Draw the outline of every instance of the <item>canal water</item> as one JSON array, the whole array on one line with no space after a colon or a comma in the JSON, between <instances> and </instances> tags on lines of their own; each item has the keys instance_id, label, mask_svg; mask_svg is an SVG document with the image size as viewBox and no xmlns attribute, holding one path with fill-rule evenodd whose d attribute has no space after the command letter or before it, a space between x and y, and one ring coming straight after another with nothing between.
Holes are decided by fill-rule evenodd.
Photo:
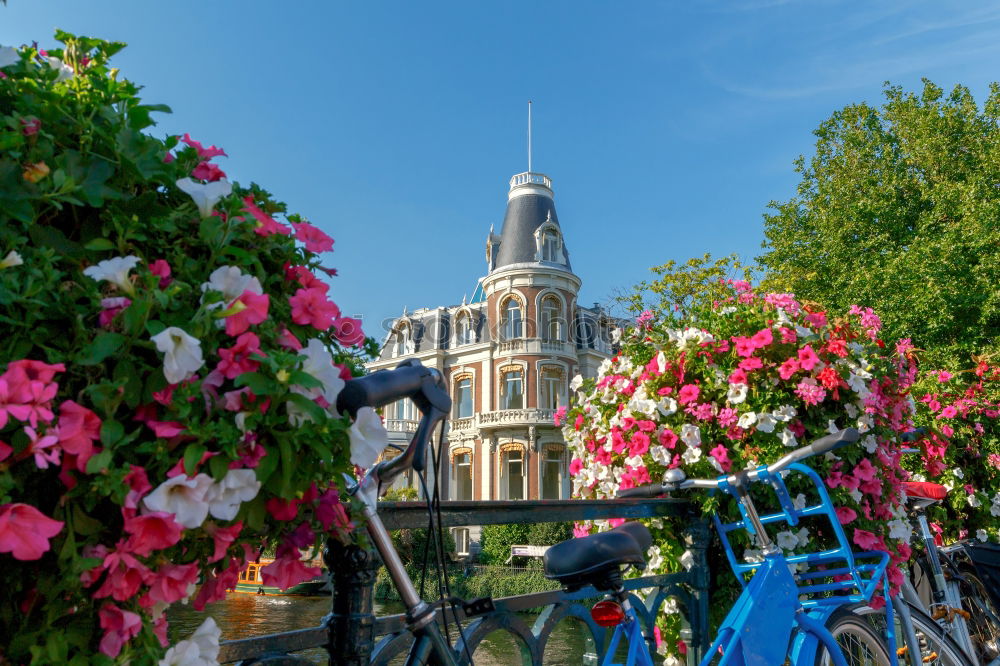
<instances>
[{"instance_id":1,"label":"canal water","mask_svg":"<svg viewBox=\"0 0 1000 666\"><path fill-rule=\"evenodd\" d=\"M197 612L185 605L176 604L167 610L171 645L187 637L204 621L206 614L214 618L222 632L222 641L318 626L330 607L330 597L259 596L246 594L231 594L224 600L207 606L204 613ZM589 645L588 631L574 621L564 621L557 626L547 644L544 659L545 666L578 666L584 662L584 654L593 650ZM473 657L476 666L517 666L521 664L518 642L508 632L494 632L482 642ZM403 612L400 603L375 603L375 615L389 615ZM296 654L320 664L328 663L325 652L317 649ZM531 627L536 616L524 615L527 625Z\"/></svg>"}]
</instances>

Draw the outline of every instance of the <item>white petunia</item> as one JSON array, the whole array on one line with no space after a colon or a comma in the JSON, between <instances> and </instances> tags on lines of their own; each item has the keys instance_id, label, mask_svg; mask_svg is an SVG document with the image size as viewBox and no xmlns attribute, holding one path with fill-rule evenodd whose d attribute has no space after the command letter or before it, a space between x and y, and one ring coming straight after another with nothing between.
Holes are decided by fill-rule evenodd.
<instances>
[{"instance_id":1,"label":"white petunia","mask_svg":"<svg viewBox=\"0 0 1000 666\"><path fill-rule=\"evenodd\" d=\"M319 381L323 386L309 389L298 386L291 387L293 391L312 399L322 396L325 401L330 405L329 410L335 414L337 397L345 385L345 381L341 379L339 369L333 365L333 359L329 352L320 340L316 338L312 338L304 349L298 353L303 360L302 371L310 375Z\"/></svg>"},{"instance_id":2,"label":"white petunia","mask_svg":"<svg viewBox=\"0 0 1000 666\"><path fill-rule=\"evenodd\" d=\"M784 446L792 448L797 446L798 444L797 440L794 434L788 429L783 429L778 435Z\"/></svg>"},{"instance_id":3,"label":"white petunia","mask_svg":"<svg viewBox=\"0 0 1000 666\"><path fill-rule=\"evenodd\" d=\"M730 384L727 396L728 403L737 404L744 402L746 398L748 389L747 385L742 383L737 383L735 384Z\"/></svg>"},{"instance_id":4,"label":"white petunia","mask_svg":"<svg viewBox=\"0 0 1000 666\"><path fill-rule=\"evenodd\" d=\"M957 478L960 479L964 479L964 472L961 468L957 467L952 470L953 475Z\"/></svg>"},{"instance_id":5,"label":"white petunia","mask_svg":"<svg viewBox=\"0 0 1000 666\"><path fill-rule=\"evenodd\" d=\"M213 291L221 293L226 303L233 301L242 295L246 290L258 295L264 293L258 278L243 273L238 267L226 265L218 268L210 274L208 282L202 283L201 292ZM222 303L214 304L218 308Z\"/></svg>"},{"instance_id":6,"label":"white petunia","mask_svg":"<svg viewBox=\"0 0 1000 666\"><path fill-rule=\"evenodd\" d=\"M698 447L701 443L701 435L699 427L691 424L683 424L681 431L680 439L686 443L688 447Z\"/></svg>"},{"instance_id":7,"label":"white petunia","mask_svg":"<svg viewBox=\"0 0 1000 666\"><path fill-rule=\"evenodd\" d=\"M208 617L194 633L190 638L179 642L168 650L163 659L159 662L157 666L217 666L220 647L221 631L212 617Z\"/></svg>"},{"instance_id":8,"label":"white petunia","mask_svg":"<svg viewBox=\"0 0 1000 666\"><path fill-rule=\"evenodd\" d=\"M371 407L364 407L358 410L354 422L348 431L351 449L351 463L365 469L371 467L388 444L388 434L378 414Z\"/></svg>"},{"instance_id":9,"label":"white petunia","mask_svg":"<svg viewBox=\"0 0 1000 666\"><path fill-rule=\"evenodd\" d=\"M984 542L988 541L988 533L983 529L978 529L976 532L976 536L979 541Z\"/></svg>"},{"instance_id":10,"label":"white petunia","mask_svg":"<svg viewBox=\"0 0 1000 666\"><path fill-rule=\"evenodd\" d=\"M889 532L889 538L893 539L902 540L909 542L912 532L912 527L908 521L900 519L895 519L888 522Z\"/></svg>"},{"instance_id":11,"label":"white petunia","mask_svg":"<svg viewBox=\"0 0 1000 666\"><path fill-rule=\"evenodd\" d=\"M868 434L861 442L862 445L869 454L873 454L876 452L878 444L876 439L874 435Z\"/></svg>"},{"instance_id":12,"label":"white petunia","mask_svg":"<svg viewBox=\"0 0 1000 666\"><path fill-rule=\"evenodd\" d=\"M151 512L165 512L174 514L176 523L190 529L200 527L208 515L209 507L209 495L212 491L213 483L212 478L202 472L193 477L189 478L183 474L167 479L143 499L144 507Z\"/></svg>"},{"instance_id":13,"label":"white petunia","mask_svg":"<svg viewBox=\"0 0 1000 666\"><path fill-rule=\"evenodd\" d=\"M757 429L763 432L769 433L773 432L777 422L775 418L771 414L762 412L758 415L757 424Z\"/></svg>"},{"instance_id":14,"label":"white petunia","mask_svg":"<svg viewBox=\"0 0 1000 666\"><path fill-rule=\"evenodd\" d=\"M807 499L803 493L799 493L793 500L793 508L797 510L803 510L806 506Z\"/></svg>"},{"instance_id":15,"label":"white petunia","mask_svg":"<svg viewBox=\"0 0 1000 666\"><path fill-rule=\"evenodd\" d=\"M969 506L973 508L977 508L981 506L981 502L976 493L969 493L966 499Z\"/></svg>"},{"instance_id":16,"label":"white petunia","mask_svg":"<svg viewBox=\"0 0 1000 666\"><path fill-rule=\"evenodd\" d=\"M0 270L23 265L23 258L16 251L12 250L0 261Z\"/></svg>"},{"instance_id":17,"label":"white petunia","mask_svg":"<svg viewBox=\"0 0 1000 666\"><path fill-rule=\"evenodd\" d=\"M797 547L799 542L797 536L790 531L781 531L776 534L776 541L778 546L785 550L791 550Z\"/></svg>"},{"instance_id":18,"label":"white petunia","mask_svg":"<svg viewBox=\"0 0 1000 666\"><path fill-rule=\"evenodd\" d=\"M613 344L617 344L620 342L622 334L622 329L618 328L611 329L611 340Z\"/></svg>"},{"instance_id":19,"label":"white petunia","mask_svg":"<svg viewBox=\"0 0 1000 666\"><path fill-rule=\"evenodd\" d=\"M682 460L687 464L693 464L698 462L702 457L702 452L700 448L694 447L688 447L682 455Z\"/></svg>"},{"instance_id":20,"label":"white petunia","mask_svg":"<svg viewBox=\"0 0 1000 666\"><path fill-rule=\"evenodd\" d=\"M754 412L750 411L742 414L739 418L737 425L741 428L748 429L754 425L757 421L757 416Z\"/></svg>"},{"instance_id":21,"label":"white petunia","mask_svg":"<svg viewBox=\"0 0 1000 666\"><path fill-rule=\"evenodd\" d=\"M128 293L132 293L132 285L128 278L128 273L140 262L139 258L133 255L125 257L116 257L102 261L83 270L83 274L97 281L109 281Z\"/></svg>"},{"instance_id":22,"label":"white petunia","mask_svg":"<svg viewBox=\"0 0 1000 666\"><path fill-rule=\"evenodd\" d=\"M16 63L20 61L20 55L16 49L12 47L0 47L0 69Z\"/></svg>"},{"instance_id":23,"label":"white petunia","mask_svg":"<svg viewBox=\"0 0 1000 666\"><path fill-rule=\"evenodd\" d=\"M849 490L849 494L854 501L854 502L859 503L862 501L863 497L862 493L856 489Z\"/></svg>"},{"instance_id":24,"label":"white petunia","mask_svg":"<svg viewBox=\"0 0 1000 666\"><path fill-rule=\"evenodd\" d=\"M685 550L681 556L679 561L686 570L691 570L694 565L694 556L691 550Z\"/></svg>"},{"instance_id":25,"label":"white petunia","mask_svg":"<svg viewBox=\"0 0 1000 666\"><path fill-rule=\"evenodd\" d=\"M744 549L743 558L746 563L759 563L764 561L763 551L759 549Z\"/></svg>"},{"instance_id":26,"label":"white petunia","mask_svg":"<svg viewBox=\"0 0 1000 666\"><path fill-rule=\"evenodd\" d=\"M844 406L845 411L850 418L855 418L858 416L859 412L858 408L852 403L846 403Z\"/></svg>"},{"instance_id":27,"label":"white petunia","mask_svg":"<svg viewBox=\"0 0 1000 666\"><path fill-rule=\"evenodd\" d=\"M66 81L74 77L74 70L60 59L55 57L48 57L47 59L51 68L58 71L56 82Z\"/></svg>"},{"instance_id":28,"label":"white petunia","mask_svg":"<svg viewBox=\"0 0 1000 666\"><path fill-rule=\"evenodd\" d=\"M203 218L211 216L215 205L223 198L230 195L232 191L232 184L224 179L207 183L200 183L188 177L176 180L176 186L192 198Z\"/></svg>"},{"instance_id":29,"label":"white petunia","mask_svg":"<svg viewBox=\"0 0 1000 666\"><path fill-rule=\"evenodd\" d=\"M658 373L663 374L666 370L667 364L667 360L665 355L663 351L659 351L656 356L656 361Z\"/></svg>"},{"instance_id":30,"label":"white petunia","mask_svg":"<svg viewBox=\"0 0 1000 666\"><path fill-rule=\"evenodd\" d=\"M664 447L657 444L650 446L650 453L654 461L663 466L667 466L671 463L672 459L671 453Z\"/></svg>"},{"instance_id":31,"label":"white petunia","mask_svg":"<svg viewBox=\"0 0 1000 666\"><path fill-rule=\"evenodd\" d=\"M233 469L228 471L221 481L215 483L208 496L209 502L209 513L214 517L220 520L233 520L236 516L242 503L252 500L257 494L261 486L261 482L257 480L256 474L253 469Z\"/></svg>"},{"instance_id":32,"label":"white petunia","mask_svg":"<svg viewBox=\"0 0 1000 666\"><path fill-rule=\"evenodd\" d=\"M677 403L675 399L664 396L657 404L657 410L664 416L669 416L673 414L677 411Z\"/></svg>"},{"instance_id":33,"label":"white petunia","mask_svg":"<svg viewBox=\"0 0 1000 666\"><path fill-rule=\"evenodd\" d=\"M734 313L737 311L737 308L733 306L727 306L718 310L719 314L726 315Z\"/></svg>"},{"instance_id":34,"label":"white petunia","mask_svg":"<svg viewBox=\"0 0 1000 666\"><path fill-rule=\"evenodd\" d=\"M570 381L569 387L571 391L576 391L581 387L583 383L583 379L582 375L578 374Z\"/></svg>"},{"instance_id":35,"label":"white petunia","mask_svg":"<svg viewBox=\"0 0 1000 666\"><path fill-rule=\"evenodd\" d=\"M799 338L808 338L815 337L815 332L808 328L796 325L795 330Z\"/></svg>"},{"instance_id":36,"label":"white petunia","mask_svg":"<svg viewBox=\"0 0 1000 666\"><path fill-rule=\"evenodd\" d=\"M775 410L770 414L777 420L783 422L789 422L797 415L797 411L792 405L784 405Z\"/></svg>"},{"instance_id":37,"label":"white petunia","mask_svg":"<svg viewBox=\"0 0 1000 666\"><path fill-rule=\"evenodd\" d=\"M199 340L191 336L178 327L169 327L151 338L158 350L164 353L164 375L170 384L176 384L186 379L203 366L204 362Z\"/></svg>"},{"instance_id":38,"label":"white petunia","mask_svg":"<svg viewBox=\"0 0 1000 666\"><path fill-rule=\"evenodd\" d=\"M638 399L634 396L628 404L628 409L634 412L637 412L649 417L653 417L657 409L657 402L649 399Z\"/></svg>"}]
</instances>

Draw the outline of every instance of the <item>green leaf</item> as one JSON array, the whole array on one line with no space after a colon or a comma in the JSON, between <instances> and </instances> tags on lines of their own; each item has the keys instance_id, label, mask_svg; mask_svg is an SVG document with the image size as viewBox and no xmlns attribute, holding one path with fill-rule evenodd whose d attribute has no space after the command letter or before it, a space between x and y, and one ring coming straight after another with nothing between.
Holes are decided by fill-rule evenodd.
<instances>
[{"instance_id":1,"label":"green leaf","mask_svg":"<svg viewBox=\"0 0 1000 666\"><path fill-rule=\"evenodd\" d=\"M120 441L124 435L124 428L122 424L112 419L105 419L102 423L100 430L100 441L106 446L111 447Z\"/></svg>"},{"instance_id":2,"label":"green leaf","mask_svg":"<svg viewBox=\"0 0 1000 666\"><path fill-rule=\"evenodd\" d=\"M265 502L262 496L258 495L253 501L243 504L241 508L245 513L246 526L253 531L259 531L263 529L266 516Z\"/></svg>"},{"instance_id":3,"label":"green leaf","mask_svg":"<svg viewBox=\"0 0 1000 666\"><path fill-rule=\"evenodd\" d=\"M275 393L279 392L279 386L276 381L261 374L256 372L252 373L245 373L239 376L234 380L234 384L238 387L246 386L257 396L271 395Z\"/></svg>"},{"instance_id":4,"label":"green leaf","mask_svg":"<svg viewBox=\"0 0 1000 666\"><path fill-rule=\"evenodd\" d=\"M126 340L125 336L118 333L105 331L99 333L94 340L81 351L77 358L77 363L87 366L99 364L107 358L122 349Z\"/></svg>"},{"instance_id":5,"label":"green leaf","mask_svg":"<svg viewBox=\"0 0 1000 666\"><path fill-rule=\"evenodd\" d=\"M289 378L288 383L292 385L299 385L305 388L322 388L323 386L322 382L309 373L299 370L291 373Z\"/></svg>"},{"instance_id":6,"label":"green leaf","mask_svg":"<svg viewBox=\"0 0 1000 666\"><path fill-rule=\"evenodd\" d=\"M84 250L82 246L75 242L68 239L59 228L37 224L30 227L28 231L29 235L34 243L40 246L52 248L58 252L75 259L81 259L84 255Z\"/></svg>"},{"instance_id":7,"label":"green leaf","mask_svg":"<svg viewBox=\"0 0 1000 666\"><path fill-rule=\"evenodd\" d=\"M292 393L288 395L288 400L304 411L310 417L313 422L320 423L329 418L329 413L310 399L298 393Z\"/></svg>"},{"instance_id":8,"label":"green leaf","mask_svg":"<svg viewBox=\"0 0 1000 666\"><path fill-rule=\"evenodd\" d=\"M108 467L112 459L112 452L109 448L104 450L90 458L87 463L86 468L86 472L89 474L97 474Z\"/></svg>"},{"instance_id":9,"label":"green leaf","mask_svg":"<svg viewBox=\"0 0 1000 666\"><path fill-rule=\"evenodd\" d=\"M77 533L83 536L89 536L99 533L103 528L103 523L91 517L85 512L80 504L74 503L72 510L72 518L73 530Z\"/></svg>"},{"instance_id":10,"label":"green leaf","mask_svg":"<svg viewBox=\"0 0 1000 666\"><path fill-rule=\"evenodd\" d=\"M114 244L109 240L105 238L95 238L85 244L84 248L88 250L97 251L106 251L115 249Z\"/></svg>"},{"instance_id":11,"label":"green leaf","mask_svg":"<svg viewBox=\"0 0 1000 666\"><path fill-rule=\"evenodd\" d=\"M202 457L206 450L205 446L196 442L188 445L185 450L183 457L184 468L186 475L193 476Z\"/></svg>"},{"instance_id":12,"label":"green leaf","mask_svg":"<svg viewBox=\"0 0 1000 666\"><path fill-rule=\"evenodd\" d=\"M289 494L291 486L291 480L296 467L291 444L288 437L279 439L279 448L281 460L281 489L280 494L285 497Z\"/></svg>"},{"instance_id":13,"label":"green leaf","mask_svg":"<svg viewBox=\"0 0 1000 666\"><path fill-rule=\"evenodd\" d=\"M210 473L214 480L219 481L227 474L230 460L225 455L219 455L211 458L210 457L209 464Z\"/></svg>"},{"instance_id":14,"label":"green leaf","mask_svg":"<svg viewBox=\"0 0 1000 666\"><path fill-rule=\"evenodd\" d=\"M272 449L261 459L256 471L258 480L263 484L269 479L278 467L279 460L279 456L273 452L273 446Z\"/></svg>"}]
</instances>

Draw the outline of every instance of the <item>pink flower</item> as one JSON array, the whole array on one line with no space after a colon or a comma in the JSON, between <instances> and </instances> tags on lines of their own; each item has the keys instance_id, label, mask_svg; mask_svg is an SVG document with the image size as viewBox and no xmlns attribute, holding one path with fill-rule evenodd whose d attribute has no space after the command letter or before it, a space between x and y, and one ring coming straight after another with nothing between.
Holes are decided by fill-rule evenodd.
<instances>
[{"instance_id":1,"label":"pink flower","mask_svg":"<svg viewBox=\"0 0 1000 666\"><path fill-rule=\"evenodd\" d=\"M169 604L182 600L189 596L189 589L193 590L199 578L199 566L197 562L184 565L164 564L159 570L151 575L149 595L152 600Z\"/></svg>"},{"instance_id":2,"label":"pink flower","mask_svg":"<svg viewBox=\"0 0 1000 666\"><path fill-rule=\"evenodd\" d=\"M589 535L590 532L588 527L582 524L576 523L578 524L574 524L573 532L574 538L581 538Z\"/></svg>"},{"instance_id":3,"label":"pink flower","mask_svg":"<svg viewBox=\"0 0 1000 666\"><path fill-rule=\"evenodd\" d=\"M728 451L724 445L720 443L715 447L709 451L709 455L713 457L718 462L724 473L729 473L732 463L728 456Z\"/></svg>"},{"instance_id":4,"label":"pink flower","mask_svg":"<svg viewBox=\"0 0 1000 666\"><path fill-rule=\"evenodd\" d=\"M21 118L20 122L22 126L22 134L25 136L31 136L37 134L41 126L41 121L37 118L33 117L31 118Z\"/></svg>"},{"instance_id":5,"label":"pink flower","mask_svg":"<svg viewBox=\"0 0 1000 666\"><path fill-rule=\"evenodd\" d=\"M649 436L643 432L635 432L630 439L629 444L629 450L630 456L640 456L646 453L649 449Z\"/></svg>"},{"instance_id":6,"label":"pink flower","mask_svg":"<svg viewBox=\"0 0 1000 666\"><path fill-rule=\"evenodd\" d=\"M138 503L141 499L152 487L148 479L148 475L143 467L135 465L130 465L130 471L124 478L124 482L130 489L125 499L124 506L127 509L138 509Z\"/></svg>"},{"instance_id":7,"label":"pink flower","mask_svg":"<svg viewBox=\"0 0 1000 666\"><path fill-rule=\"evenodd\" d=\"M310 288L314 287L322 289L324 291L328 291L329 285L316 277L306 266L286 264L285 269L285 279L289 281L294 281L304 288Z\"/></svg>"},{"instance_id":8,"label":"pink flower","mask_svg":"<svg viewBox=\"0 0 1000 666\"><path fill-rule=\"evenodd\" d=\"M739 365L740 369L747 371L751 371L762 368L763 364L760 358L754 357L749 357L741 361Z\"/></svg>"},{"instance_id":9,"label":"pink flower","mask_svg":"<svg viewBox=\"0 0 1000 666\"><path fill-rule=\"evenodd\" d=\"M162 259L157 259L149 264L149 269L152 274L161 277L157 286L162 290L172 282L171 273L171 269L168 263Z\"/></svg>"},{"instance_id":10,"label":"pink flower","mask_svg":"<svg viewBox=\"0 0 1000 666\"><path fill-rule=\"evenodd\" d=\"M574 457L571 461L569 468L569 472L571 476L577 476L584 466L583 462L580 458Z\"/></svg>"},{"instance_id":11,"label":"pink flower","mask_svg":"<svg viewBox=\"0 0 1000 666\"><path fill-rule=\"evenodd\" d=\"M181 139L186 144L195 149L200 159L207 160L217 156L228 156L223 150L213 145L208 148L204 148L201 142L191 139L189 133L185 133Z\"/></svg>"},{"instance_id":12,"label":"pink flower","mask_svg":"<svg viewBox=\"0 0 1000 666\"><path fill-rule=\"evenodd\" d=\"M773 332L768 327L759 331L750 339L756 348L763 348L773 343Z\"/></svg>"},{"instance_id":13,"label":"pink flower","mask_svg":"<svg viewBox=\"0 0 1000 666\"><path fill-rule=\"evenodd\" d=\"M560 426L565 419L568 407L564 405L558 408L555 412L553 418L553 424L556 426Z\"/></svg>"},{"instance_id":14,"label":"pink flower","mask_svg":"<svg viewBox=\"0 0 1000 666\"><path fill-rule=\"evenodd\" d=\"M99 325L103 328L108 328L111 324L116 316L131 305L131 300L125 297L110 297L101 300L102 311L99 313L98 318Z\"/></svg>"},{"instance_id":15,"label":"pink flower","mask_svg":"<svg viewBox=\"0 0 1000 666\"><path fill-rule=\"evenodd\" d=\"M289 235L293 232L289 228L277 222L269 215L254 204L253 196L248 195L243 199L245 206L242 210L251 214L258 223L254 231L258 235L266 237L275 234Z\"/></svg>"},{"instance_id":16,"label":"pink flower","mask_svg":"<svg viewBox=\"0 0 1000 666\"><path fill-rule=\"evenodd\" d=\"M250 325L260 324L267 319L269 304L269 296L265 294L257 294L251 291L245 291L230 307L236 306L237 312L226 317L225 322L225 327L227 335L236 336L247 331ZM241 307L236 304L241 304Z\"/></svg>"},{"instance_id":17,"label":"pink flower","mask_svg":"<svg viewBox=\"0 0 1000 666\"><path fill-rule=\"evenodd\" d=\"M720 426L727 428L737 422L739 416L737 410L728 407L720 409L720 410L717 416L717 420Z\"/></svg>"},{"instance_id":18,"label":"pink flower","mask_svg":"<svg viewBox=\"0 0 1000 666\"><path fill-rule=\"evenodd\" d=\"M881 539L871 532L859 529L854 529L853 542L863 550L867 551L872 550L879 549L882 544Z\"/></svg>"},{"instance_id":19,"label":"pink flower","mask_svg":"<svg viewBox=\"0 0 1000 666\"><path fill-rule=\"evenodd\" d=\"M848 524L857 518L857 513L852 509L848 507L836 507L836 514L840 524L844 525Z\"/></svg>"},{"instance_id":20,"label":"pink flower","mask_svg":"<svg viewBox=\"0 0 1000 666\"><path fill-rule=\"evenodd\" d=\"M938 417L939 418L954 418L958 413L957 409L953 405L949 405L942 410Z\"/></svg>"},{"instance_id":21,"label":"pink flower","mask_svg":"<svg viewBox=\"0 0 1000 666\"><path fill-rule=\"evenodd\" d=\"M335 487L330 487L320 496L315 511L316 516L325 531L330 532L332 527L336 526L342 530L349 531L353 529L353 525Z\"/></svg>"},{"instance_id":22,"label":"pink flower","mask_svg":"<svg viewBox=\"0 0 1000 666\"><path fill-rule=\"evenodd\" d=\"M227 562L227 567L217 573L209 574L192 603L192 607L197 611L204 610L205 605L225 598L227 589L235 589L244 565L243 561L232 557Z\"/></svg>"},{"instance_id":23,"label":"pink flower","mask_svg":"<svg viewBox=\"0 0 1000 666\"><path fill-rule=\"evenodd\" d=\"M282 348L298 351L302 350L302 344L294 334L289 331L286 327L282 326L278 339L278 343Z\"/></svg>"},{"instance_id":24,"label":"pink flower","mask_svg":"<svg viewBox=\"0 0 1000 666\"><path fill-rule=\"evenodd\" d=\"M678 394L678 402L683 405L695 401L698 397L700 393L700 388L694 384L685 384L680 390Z\"/></svg>"},{"instance_id":25,"label":"pink flower","mask_svg":"<svg viewBox=\"0 0 1000 666\"><path fill-rule=\"evenodd\" d=\"M113 604L107 603L99 611L99 623L105 633L100 642L99 647L100 652L109 657L114 658L118 656L124 644L139 633L142 627L142 619L138 614L128 611L124 611Z\"/></svg>"},{"instance_id":26,"label":"pink flower","mask_svg":"<svg viewBox=\"0 0 1000 666\"><path fill-rule=\"evenodd\" d=\"M242 520L227 528L218 527L214 523L210 521L203 526L204 530L213 538L214 546L214 552L208 562L215 562L222 559L231 545L238 537L243 527Z\"/></svg>"},{"instance_id":27,"label":"pink flower","mask_svg":"<svg viewBox=\"0 0 1000 666\"><path fill-rule=\"evenodd\" d=\"M37 560L50 549L49 540L60 532L65 523L49 518L31 505L19 503L0 505L0 553L11 553L15 559L23 561Z\"/></svg>"},{"instance_id":28,"label":"pink flower","mask_svg":"<svg viewBox=\"0 0 1000 666\"><path fill-rule=\"evenodd\" d=\"M785 294L771 293L764 296L765 302L775 307L779 307L792 314L797 314L800 309L800 305L795 299L793 294Z\"/></svg>"},{"instance_id":29,"label":"pink flower","mask_svg":"<svg viewBox=\"0 0 1000 666\"><path fill-rule=\"evenodd\" d=\"M853 476L860 482L872 481L876 477L877 471L868 459L864 458L854 467Z\"/></svg>"},{"instance_id":30,"label":"pink flower","mask_svg":"<svg viewBox=\"0 0 1000 666\"><path fill-rule=\"evenodd\" d=\"M739 356L746 357L752 356L757 347L751 339L751 338L739 336L734 336L732 339L734 343L736 352Z\"/></svg>"},{"instance_id":31,"label":"pink flower","mask_svg":"<svg viewBox=\"0 0 1000 666\"><path fill-rule=\"evenodd\" d=\"M800 365L798 359L792 356L782 363L778 370L779 375L782 380L788 380L800 369Z\"/></svg>"},{"instance_id":32,"label":"pink flower","mask_svg":"<svg viewBox=\"0 0 1000 666\"><path fill-rule=\"evenodd\" d=\"M181 537L182 527L174 519L174 514L163 512L154 512L143 515L127 518L124 522L124 529L130 536L124 547L139 556L148 556L155 550L162 550L170 547L178 543Z\"/></svg>"},{"instance_id":33,"label":"pink flower","mask_svg":"<svg viewBox=\"0 0 1000 666\"><path fill-rule=\"evenodd\" d=\"M301 560L295 557L286 557L278 559L260 569L261 574L265 585L273 585L281 589L287 589L301 582L307 581L320 575L322 570L318 567L306 567Z\"/></svg>"},{"instance_id":34,"label":"pink flower","mask_svg":"<svg viewBox=\"0 0 1000 666\"><path fill-rule=\"evenodd\" d=\"M158 437L168 439L184 432L185 426L181 423L177 421L168 421L146 420L145 423L154 433Z\"/></svg>"},{"instance_id":35,"label":"pink flower","mask_svg":"<svg viewBox=\"0 0 1000 666\"><path fill-rule=\"evenodd\" d=\"M108 571L103 585L93 594L94 598L104 598L110 596L117 601L125 601L135 596L149 574L149 569L129 553L124 551L120 548L107 554L102 565Z\"/></svg>"},{"instance_id":36,"label":"pink flower","mask_svg":"<svg viewBox=\"0 0 1000 666\"><path fill-rule=\"evenodd\" d=\"M40 435L31 427L26 426L23 430L28 437L30 442L28 450L34 455L36 466L40 469L47 469L50 463L58 465L60 460L61 449L56 446L58 443L58 437L53 434Z\"/></svg>"},{"instance_id":37,"label":"pink flower","mask_svg":"<svg viewBox=\"0 0 1000 666\"><path fill-rule=\"evenodd\" d=\"M194 178L214 182L226 178L226 174L215 164L206 161L198 164L194 169L191 174Z\"/></svg>"},{"instance_id":38,"label":"pink flower","mask_svg":"<svg viewBox=\"0 0 1000 666\"><path fill-rule=\"evenodd\" d=\"M731 384L749 384L748 378L745 371L741 368L736 368L729 376L727 381Z\"/></svg>"},{"instance_id":39,"label":"pink flower","mask_svg":"<svg viewBox=\"0 0 1000 666\"><path fill-rule=\"evenodd\" d=\"M818 329L827 326L827 318L825 312L817 312L815 313L807 313L803 316L809 324L814 328Z\"/></svg>"},{"instance_id":40,"label":"pink flower","mask_svg":"<svg viewBox=\"0 0 1000 666\"><path fill-rule=\"evenodd\" d=\"M229 348L220 348L218 352L221 359L216 369L227 379L233 379L245 373L254 372L259 368L260 362L250 356L267 356L260 350L260 338L253 332L246 332L238 337L235 344Z\"/></svg>"},{"instance_id":41,"label":"pink flower","mask_svg":"<svg viewBox=\"0 0 1000 666\"><path fill-rule=\"evenodd\" d=\"M58 431L59 445L65 453L76 456L77 471L84 472L86 463L93 454L93 443L100 438L101 419L94 412L70 400L66 400L60 406L59 424Z\"/></svg>"},{"instance_id":42,"label":"pink flower","mask_svg":"<svg viewBox=\"0 0 1000 666\"><path fill-rule=\"evenodd\" d=\"M798 350L799 366L806 371L811 371L820 360L809 344Z\"/></svg>"},{"instance_id":43,"label":"pink flower","mask_svg":"<svg viewBox=\"0 0 1000 666\"><path fill-rule=\"evenodd\" d=\"M289 298L292 319L294 323L304 326L308 325L322 331L328 330L332 326L334 319L340 318L340 311L338 307L328 300L325 292L316 288L298 289L294 295Z\"/></svg>"},{"instance_id":44,"label":"pink flower","mask_svg":"<svg viewBox=\"0 0 1000 666\"><path fill-rule=\"evenodd\" d=\"M677 441L678 441L678 436L669 428L664 427L659 433L658 438L660 445L668 449L674 449Z\"/></svg>"},{"instance_id":45,"label":"pink flower","mask_svg":"<svg viewBox=\"0 0 1000 666\"><path fill-rule=\"evenodd\" d=\"M268 512L275 520L285 522L290 521L295 519L298 513L299 503L294 500L286 500L281 498L273 497L266 502L265 507Z\"/></svg>"},{"instance_id":46,"label":"pink flower","mask_svg":"<svg viewBox=\"0 0 1000 666\"><path fill-rule=\"evenodd\" d=\"M338 317L333 322L334 333L338 341L345 346L360 346L364 341L365 335L361 327L361 320L348 317Z\"/></svg>"},{"instance_id":47,"label":"pink flower","mask_svg":"<svg viewBox=\"0 0 1000 666\"><path fill-rule=\"evenodd\" d=\"M817 384L816 380L809 378L804 378L797 386L795 392L806 405L816 405L822 402L825 398L826 390Z\"/></svg>"},{"instance_id":48,"label":"pink flower","mask_svg":"<svg viewBox=\"0 0 1000 666\"><path fill-rule=\"evenodd\" d=\"M784 344L793 344L797 342L797 335L795 331L786 327L782 327L778 330L781 336L781 342Z\"/></svg>"},{"instance_id":49,"label":"pink flower","mask_svg":"<svg viewBox=\"0 0 1000 666\"><path fill-rule=\"evenodd\" d=\"M306 249L311 252L318 253L332 251L334 240L318 228L307 222L298 223L292 222L291 224L295 231L296 238L303 243Z\"/></svg>"}]
</instances>

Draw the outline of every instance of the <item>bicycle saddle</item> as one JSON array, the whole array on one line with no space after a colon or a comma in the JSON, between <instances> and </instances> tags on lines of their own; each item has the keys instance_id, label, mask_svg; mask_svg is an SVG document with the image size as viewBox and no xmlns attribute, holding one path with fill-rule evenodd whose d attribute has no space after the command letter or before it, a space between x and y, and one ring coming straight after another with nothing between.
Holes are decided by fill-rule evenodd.
<instances>
[{"instance_id":1,"label":"bicycle saddle","mask_svg":"<svg viewBox=\"0 0 1000 666\"><path fill-rule=\"evenodd\" d=\"M591 584L600 589L612 586L616 580L620 581L620 566L625 565L645 566L645 554L652 542L648 529L640 523L628 522L609 531L564 541L548 549L543 557L545 576L571 588Z\"/></svg>"},{"instance_id":2,"label":"bicycle saddle","mask_svg":"<svg viewBox=\"0 0 1000 666\"><path fill-rule=\"evenodd\" d=\"M901 484L908 497L913 499L936 500L942 500L946 498L947 494L947 489L943 486L939 484L931 482L906 481Z\"/></svg>"}]
</instances>

